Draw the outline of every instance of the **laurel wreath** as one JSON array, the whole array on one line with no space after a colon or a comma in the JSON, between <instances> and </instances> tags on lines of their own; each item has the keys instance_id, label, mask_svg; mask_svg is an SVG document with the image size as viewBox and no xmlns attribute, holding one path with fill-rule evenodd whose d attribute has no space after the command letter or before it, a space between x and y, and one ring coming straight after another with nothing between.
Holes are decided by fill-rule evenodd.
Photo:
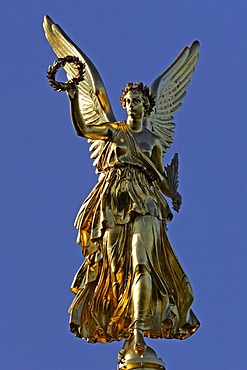
<instances>
[{"instance_id":1,"label":"laurel wreath","mask_svg":"<svg viewBox=\"0 0 247 370\"><path fill-rule=\"evenodd\" d=\"M78 57L72 56L67 56L63 58L58 58L58 60L55 60L52 66L49 66L46 72L47 72L47 79L53 90L61 92L66 91L70 88L72 88L80 82L84 80L85 64L80 61ZM56 78L56 74L60 68L64 67L66 63L73 63L77 70L77 76L65 82L60 82L56 81L55 76Z\"/></svg>"}]
</instances>

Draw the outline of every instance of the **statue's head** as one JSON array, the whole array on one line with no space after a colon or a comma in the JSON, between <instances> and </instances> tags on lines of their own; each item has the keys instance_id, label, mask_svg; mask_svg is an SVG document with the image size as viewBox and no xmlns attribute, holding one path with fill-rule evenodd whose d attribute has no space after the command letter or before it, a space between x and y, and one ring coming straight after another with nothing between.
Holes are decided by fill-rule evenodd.
<instances>
[{"instance_id":1,"label":"statue's head","mask_svg":"<svg viewBox=\"0 0 247 370\"><path fill-rule=\"evenodd\" d=\"M153 96L150 94L148 86L142 84L144 83L140 82L131 82L126 85L125 90L122 90L122 95L120 98L121 103L124 109L126 109L126 98L129 97L134 97L134 95L137 100L138 96L141 99L144 111L144 116L149 116L152 110L155 105L155 101Z\"/></svg>"}]
</instances>

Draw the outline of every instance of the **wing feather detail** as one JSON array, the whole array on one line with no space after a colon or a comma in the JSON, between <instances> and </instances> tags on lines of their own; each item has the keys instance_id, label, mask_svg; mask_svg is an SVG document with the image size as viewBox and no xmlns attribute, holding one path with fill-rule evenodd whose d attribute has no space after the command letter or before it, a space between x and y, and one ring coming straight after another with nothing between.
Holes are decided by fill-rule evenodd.
<instances>
[{"instance_id":1,"label":"wing feather detail","mask_svg":"<svg viewBox=\"0 0 247 370\"><path fill-rule=\"evenodd\" d=\"M199 57L199 42L195 40L189 47L185 47L174 61L150 86L150 92L154 95L156 102L154 110L150 116L151 129L159 136L163 146L163 150L165 153L172 143L174 134L175 125L173 116L182 106L181 101L186 97L186 90L189 84Z\"/></svg>"},{"instance_id":2,"label":"wing feather detail","mask_svg":"<svg viewBox=\"0 0 247 370\"><path fill-rule=\"evenodd\" d=\"M92 111L94 111L97 116L97 123L99 124L103 122L111 121L111 122L116 120L111 107L107 93L102 80L96 68L90 60L73 42L66 34L59 25L55 24L49 16L45 16L44 21L44 28L46 37L55 53L59 58L71 55L78 57L85 65L85 69L84 80L78 84L78 88L80 104L80 110L83 117L85 112L88 113L88 108L91 107ZM67 74L68 80L77 76L77 68L72 64L67 63L64 68ZM86 114L86 124L92 124L91 117L93 117L93 121L95 124L95 115Z\"/></svg>"},{"instance_id":3,"label":"wing feather detail","mask_svg":"<svg viewBox=\"0 0 247 370\"><path fill-rule=\"evenodd\" d=\"M104 84L98 71L89 58L76 45L66 34L59 25L55 24L49 16L45 16L43 25L47 39L58 58L62 58L70 55L78 57L85 65L84 80L78 84L79 104L80 112L87 125L98 124L109 122L115 122L116 120L112 109L109 100ZM99 140L95 140L89 149L92 153L91 157L96 159L93 165L96 165L96 161L103 149L106 142ZM64 67L69 80L77 76L77 70L74 64L65 63L67 64Z\"/></svg>"}]
</instances>

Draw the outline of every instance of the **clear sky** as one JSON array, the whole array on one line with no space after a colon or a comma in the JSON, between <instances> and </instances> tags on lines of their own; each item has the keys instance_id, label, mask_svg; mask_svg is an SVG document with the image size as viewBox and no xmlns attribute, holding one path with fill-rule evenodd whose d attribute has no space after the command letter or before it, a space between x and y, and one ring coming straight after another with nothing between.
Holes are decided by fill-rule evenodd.
<instances>
[{"instance_id":1,"label":"clear sky","mask_svg":"<svg viewBox=\"0 0 247 370\"><path fill-rule=\"evenodd\" d=\"M0 369L7 370L107 370L116 369L116 360L121 344L93 345L74 337L69 331L67 310L73 297L69 289L74 274L82 262L81 249L75 244L76 234L73 222L80 205L97 181L89 155L87 142L75 135L70 121L69 106L66 95L53 92L46 81L45 71L55 58L42 29L43 16L47 14L58 23L92 60L99 70L104 81L116 116L119 120L126 117L118 99L125 84L130 81L140 80L149 84L170 64L183 47L198 39L201 44L200 58L181 111L177 114L175 142L163 160L168 163L175 152L180 152L180 190L184 201L182 209L169 226L169 235L172 245L191 281L195 296L193 308L201 322L201 328L187 341L154 340L149 342L166 362L167 370L247 370L246 346L247 340L246 312L247 208L246 196L247 178L246 154L247 80L246 66L247 56L247 0L126 0L18 1L1 1L0 10L1 45L1 166L1 320Z\"/></svg>"}]
</instances>

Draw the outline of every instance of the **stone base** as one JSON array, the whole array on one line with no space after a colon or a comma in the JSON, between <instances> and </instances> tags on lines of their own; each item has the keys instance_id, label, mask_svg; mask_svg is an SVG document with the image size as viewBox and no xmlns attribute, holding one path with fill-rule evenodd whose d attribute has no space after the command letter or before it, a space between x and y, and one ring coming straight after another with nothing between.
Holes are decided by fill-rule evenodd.
<instances>
[{"instance_id":1,"label":"stone base","mask_svg":"<svg viewBox=\"0 0 247 370\"><path fill-rule=\"evenodd\" d=\"M143 355L140 355L135 352L132 346L130 348L125 355L125 357L119 362L117 370L127 370L131 369L136 370L141 370L145 369L154 370L160 369L158 370L165 370L165 365L162 359L158 358L157 354L155 352L151 347L147 347Z\"/></svg>"}]
</instances>

